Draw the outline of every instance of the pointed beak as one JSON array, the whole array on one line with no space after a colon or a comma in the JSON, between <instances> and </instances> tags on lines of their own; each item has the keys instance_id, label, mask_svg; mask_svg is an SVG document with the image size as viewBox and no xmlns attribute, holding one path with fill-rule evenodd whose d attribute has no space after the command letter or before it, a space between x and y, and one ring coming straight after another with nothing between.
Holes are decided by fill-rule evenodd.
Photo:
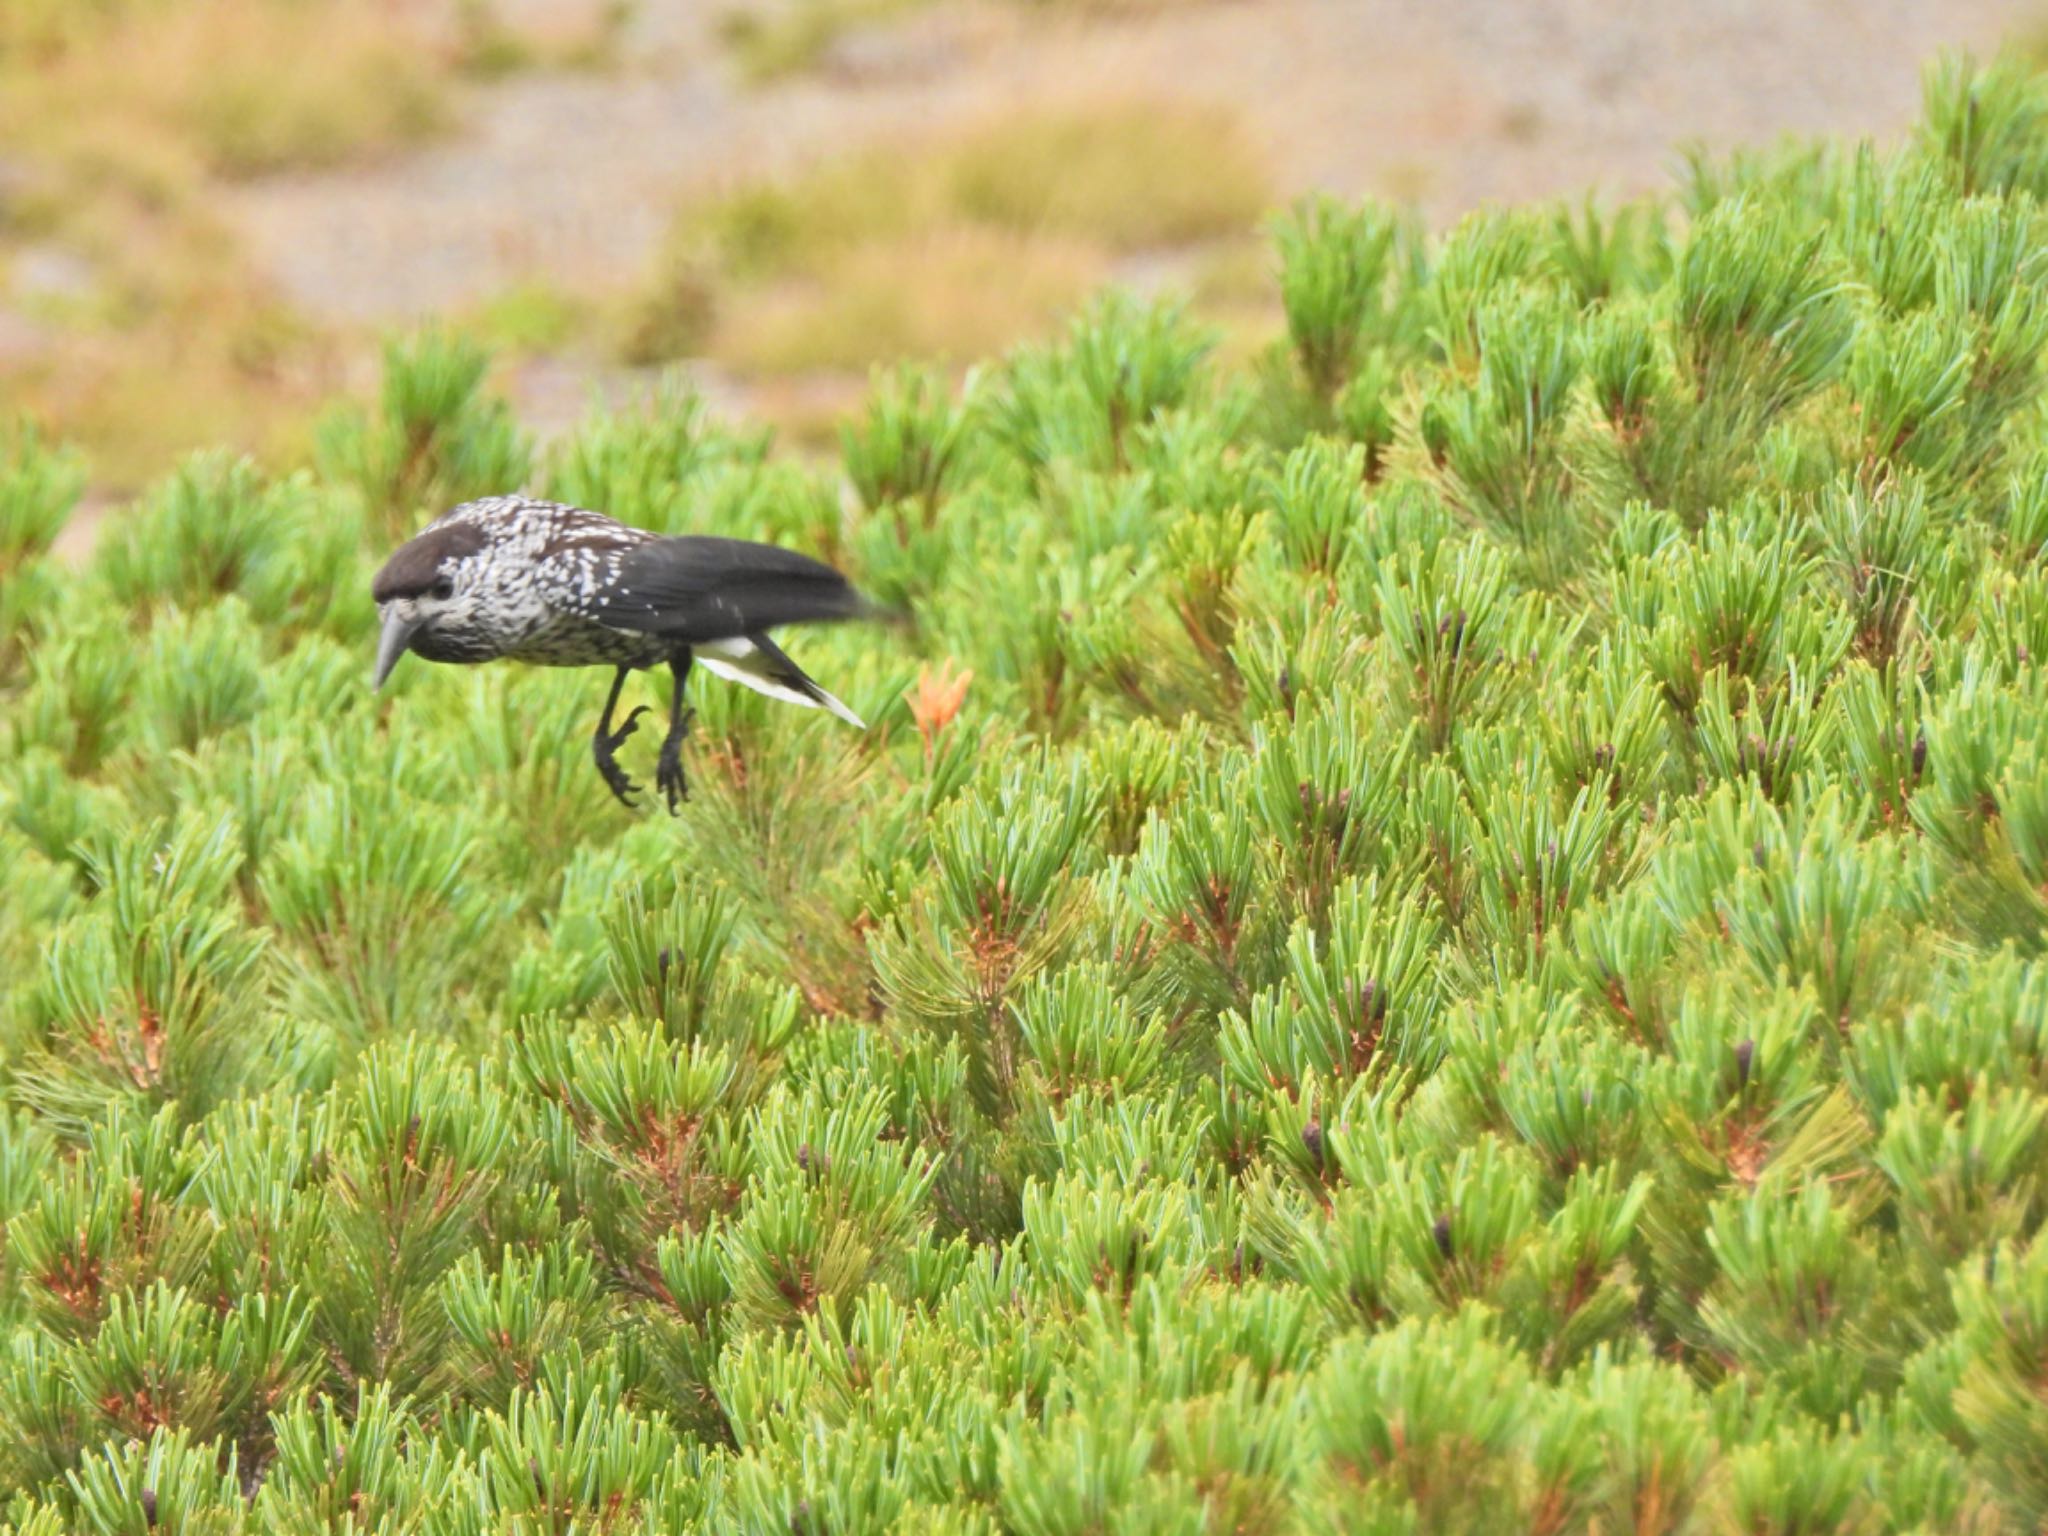
<instances>
[{"instance_id":1,"label":"pointed beak","mask_svg":"<svg viewBox=\"0 0 2048 1536\"><path fill-rule=\"evenodd\" d=\"M372 691L379 691L392 670L406 652L411 638L420 626L420 619L402 617L395 610L384 617L379 640Z\"/></svg>"}]
</instances>

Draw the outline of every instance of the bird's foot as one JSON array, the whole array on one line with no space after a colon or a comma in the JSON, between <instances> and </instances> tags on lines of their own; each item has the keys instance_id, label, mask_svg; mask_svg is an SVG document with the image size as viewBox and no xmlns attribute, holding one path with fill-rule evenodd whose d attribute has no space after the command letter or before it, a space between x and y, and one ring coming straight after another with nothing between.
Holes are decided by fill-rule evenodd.
<instances>
[{"instance_id":1,"label":"bird's foot","mask_svg":"<svg viewBox=\"0 0 2048 1536\"><path fill-rule=\"evenodd\" d=\"M593 753L595 764L614 796L629 809L638 809L632 796L639 792L639 787L618 764L614 755L619 745L636 730L638 716L647 712L648 705L637 706L609 735L600 729L593 739Z\"/></svg>"},{"instance_id":2,"label":"bird's foot","mask_svg":"<svg viewBox=\"0 0 2048 1536\"><path fill-rule=\"evenodd\" d=\"M681 759L682 742L696 711L690 710L683 715L679 727L665 741L658 759L656 781L657 787L666 799L669 812L672 816L679 814L679 806L689 798L686 778Z\"/></svg>"}]
</instances>

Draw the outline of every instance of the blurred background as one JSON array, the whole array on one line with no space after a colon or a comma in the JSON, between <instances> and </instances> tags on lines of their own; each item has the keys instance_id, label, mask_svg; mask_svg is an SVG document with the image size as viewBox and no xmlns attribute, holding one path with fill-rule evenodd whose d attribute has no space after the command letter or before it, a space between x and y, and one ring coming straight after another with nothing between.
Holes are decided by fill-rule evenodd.
<instances>
[{"instance_id":1,"label":"blurred background","mask_svg":"<svg viewBox=\"0 0 2048 1536\"><path fill-rule=\"evenodd\" d=\"M465 331L493 349L493 383L541 437L680 368L718 412L769 421L792 452L825 442L877 362L910 356L958 365L1048 329L1102 284L1183 294L1231 348L1261 344L1278 326L1265 215L1312 188L1403 203L1440 226L1484 201L1598 193L1613 202L1662 186L1686 144L1718 149L1799 132L1893 136L1916 115L1921 69L1945 46L2048 60L2048 11L2039 0L1432 0L230 0L0 0L0 421L24 412L89 453L93 490L64 544L80 551L109 510L191 448L226 443L280 465L305 457L326 402L375 390L382 339L429 321Z\"/></svg>"}]
</instances>

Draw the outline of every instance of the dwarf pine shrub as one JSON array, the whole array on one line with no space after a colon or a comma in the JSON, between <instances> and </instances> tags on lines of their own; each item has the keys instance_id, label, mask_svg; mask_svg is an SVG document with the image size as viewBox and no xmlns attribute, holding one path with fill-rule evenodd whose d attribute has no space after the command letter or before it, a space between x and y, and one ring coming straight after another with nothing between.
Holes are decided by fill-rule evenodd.
<instances>
[{"instance_id":1,"label":"dwarf pine shrub","mask_svg":"<svg viewBox=\"0 0 2048 1536\"><path fill-rule=\"evenodd\" d=\"M0 1520L6 1532L167 1532L2016 1531L2048 1519L2048 572L2047 86L2008 66L1932 71L1921 131L1895 152L1819 145L1696 161L1668 199L1485 214L1436 239L1383 210L1309 202L1275 226L1285 333L1240 371L1177 309L1111 297L957 389L918 371L883 376L843 434L843 477L786 463L673 387L536 453L486 387L483 356L442 337L393 347L379 403L332 416L311 469L278 478L222 455L196 455L141 499L79 570L49 553L83 480L76 456L25 429L0 434ZM417 667L369 694L367 572L391 539L454 497L526 483L649 526L776 539L831 558L918 617L914 631L810 633L805 656L873 724L866 733L704 684L682 819L623 815L582 763L591 697L575 675Z\"/></svg>"}]
</instances>

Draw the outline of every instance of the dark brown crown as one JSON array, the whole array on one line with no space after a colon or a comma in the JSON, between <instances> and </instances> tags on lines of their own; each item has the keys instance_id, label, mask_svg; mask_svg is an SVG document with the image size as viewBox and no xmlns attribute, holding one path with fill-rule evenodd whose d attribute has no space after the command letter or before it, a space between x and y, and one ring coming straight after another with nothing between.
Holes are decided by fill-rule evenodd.
<instances>
[{"instance_id":1,"label":"dark brown crown","mask_svg":"<svg viewBox=\"0 0 2048 1536\"><path fill-rule=\"evenodd\" d=\"M395 551L373 580L372 597L378 603L425 594L434 588L446 564L479 553L488 542L483 532L474 523L460 522L430 528Z\"/></svg>"}]
</instances>

